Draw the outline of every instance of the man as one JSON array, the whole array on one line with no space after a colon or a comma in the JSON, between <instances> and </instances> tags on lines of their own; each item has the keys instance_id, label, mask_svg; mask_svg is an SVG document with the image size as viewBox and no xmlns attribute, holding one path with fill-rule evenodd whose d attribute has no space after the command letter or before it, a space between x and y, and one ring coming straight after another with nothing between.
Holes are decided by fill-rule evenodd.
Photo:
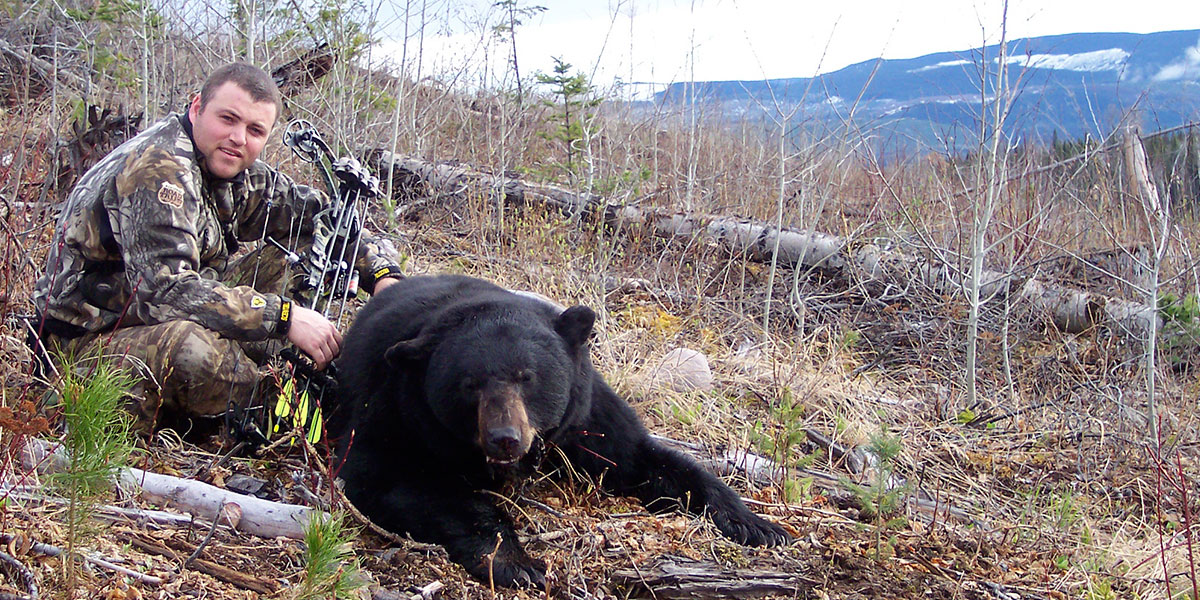
<instances>
[{"instance_id":1,"label":"man","mask_svg":"<svg viewBox=\"0 0 1200 600\"><path fill-rule=\"evenodd\" d=\"M243 63L232 63L213 71L185 114L172 114L117 148L82 177L64 206L43 275L36 284L33 300L41 317L40 332L46 346L78 357L97 351L122 358L125 364L144 363L143 398L135 409L140 430L152 429L161 412L185 417L222 414L230 404L244 405L267 373L260 365L266 358L254 342L287 339L323 369L340 351L342 339L335 325L319 313L299 305L280 293L263 291L280 284L282 259L264 257L273 251L269 245L231 262L240 242L258 241L266 235L280 241L311 234L313 216L324 202L323 195L286 177L258 160L281 108L280 92L265 71ZM373 294L401 277L400 268L365 234L356 264L362 287Z\"/></svg>"}]
</instances>

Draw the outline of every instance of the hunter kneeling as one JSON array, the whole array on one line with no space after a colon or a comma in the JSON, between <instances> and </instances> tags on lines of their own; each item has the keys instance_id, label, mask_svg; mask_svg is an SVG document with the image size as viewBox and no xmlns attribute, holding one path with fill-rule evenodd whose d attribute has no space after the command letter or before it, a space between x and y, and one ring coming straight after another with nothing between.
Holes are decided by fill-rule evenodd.
<instances>
[{"instance_id":1,"label":"hunter kneeling","mask_svg":"<svg viewBox=\"0 0 1200 600\"><path fill-rule=\"evenodd\" d=\"M184 114L171 114L114 150L80 179L68 198L58 222L44 274L36 284L33 300L39 318L34 324L46 349L77 357L101 352L131 367L143 380L134 411L138 429L147 433L160 423L202 416L216 416L245 406L267 375L263 365L286 338L323 368L341 352L342 336L330 319L289 299L283 253L263 239L293 240L299 226L300 244L311 243L313 216L328 202L324 194L294 181L258 160L282 106L280 92L267 72L245 63L231 63L213 71ZM395 257L386 254L369 234L364 233L355 262L363 289L374 294L402 276ZM240 242L258 242L258 247L235 258Z\"/></svg>"}]
</instances>

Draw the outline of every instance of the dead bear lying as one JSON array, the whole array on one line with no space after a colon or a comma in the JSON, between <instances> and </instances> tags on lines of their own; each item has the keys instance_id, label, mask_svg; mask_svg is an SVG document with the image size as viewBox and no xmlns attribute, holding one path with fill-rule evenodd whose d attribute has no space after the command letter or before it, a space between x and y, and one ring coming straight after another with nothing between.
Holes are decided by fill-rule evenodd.
<instances>
[{"instance_id":1,"label":"dead bear lying","mask_svg":"<svg viewBox=\"0 0 1200 600\"><path fill-rule=\"evenodd\" d=\"M497 585L543 585L545 566L521 549L509 517L480 489L500 487L506 477L529 475L541 460L541 444L557 446L576 469L591 474L613 493L638 497L650 511L684 510L708 515L726 536L748 545L779 545L789 538L781 528L751 513L731 489L687 457L653 442L633 410L612 391L590 364L588 343L596 314L588 307L576 306L560 312L549 304L512 293L483 280L451 275L407 278L386 289L361 310L347 334L338 367L341 375L338 400L329 420L347 496L363 512L384 528L444 546L451 559L463 565L474 576L488 580L490 555L502 539L490 568Z\"/></svg>"}]
</instances>

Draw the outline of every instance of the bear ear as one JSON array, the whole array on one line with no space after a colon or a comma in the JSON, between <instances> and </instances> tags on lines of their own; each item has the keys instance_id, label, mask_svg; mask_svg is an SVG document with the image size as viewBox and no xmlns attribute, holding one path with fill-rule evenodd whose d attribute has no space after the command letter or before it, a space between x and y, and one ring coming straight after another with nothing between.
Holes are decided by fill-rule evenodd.
<instances>
[{"instance_id":1,"label":"bear ear","mask_svg":"<svg viewBox=\"0 0 1200 600\"><path fill-rule=\"evenodd\" d=\"M384 352L384 357L388 364L395 366L400 366L408 362L417 361L427 358L430 352L430 343L434 336L427 333L422 333L416 337L395 343Z\"/></svg>"},{"instance_id":2,"label":"bear ear","mask_svg":"<svg viewBox=\"0 0 1200 600\"><path fill-rule=\"evenodd\" d=\"M585 306L573 306L560 314L555 321L554 326L555 331L567 341L570 347L575 348L582 346L587 340L592 330L596 316L592 310Z\"/></svg>"}]
</instances>

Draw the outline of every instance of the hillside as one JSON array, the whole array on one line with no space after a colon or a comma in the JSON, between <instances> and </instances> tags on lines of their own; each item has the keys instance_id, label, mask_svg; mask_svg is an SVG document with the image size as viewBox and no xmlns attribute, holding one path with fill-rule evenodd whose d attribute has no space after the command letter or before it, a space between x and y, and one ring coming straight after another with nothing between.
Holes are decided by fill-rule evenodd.
<instances>
[{"instance_id":1,"label":"hillside","mask_svg":"<svg viewBox=\"0 0 1200 600\"><path fill-rule=\"evenodd\" d=\"M376 166L386 194L366 215L369 227L405 253L407 273L466 273L597 311L592 361L653 430L702 460L795 540L781 549L745 548L724 540L706 518L647 514L635 500L603 495L589 479L548 473L501 499L532 554L550 565L547 590L503 590L470 577L437 547L388 539L346 514L355 529L333 571L359 566L375 587L350 598L650 598L1173 599L1195 595L1200 438L1195 407L1200 352L1200 234L1195 203L1200 139L1193 127L1154 137L992 150L956 156L925 152L888 163L870 151L871 128L781 140L704 111L682 119L670 91L657 112L532 89L464 89L462 82L414 76L416 60L388 73L361 68L370 16L347 5L303 23L287 10L265 11L257 39L221 8L181 2L145 11L124 3L20 3L0 20L0 317L0 598L28 598L31 579L43 598L298 598L307 580L305 546L299 539L257 537L217 519L184 515L179 504L107 489L72 530L66 491L19 460L24 441L65 439L61 376L36 376L25 338L35 322L29 295L49 250L60 204L81 172L135 131L184 106L209 68L250 53L285 82L286 110L262 158L299 181L319 185L318 175L281 143L284 120L308 118L336 150ZM286 441L259 455L195 428L138 438L129 465L293 505L339 508L327 448ZM1150 44L1123 37L1066 36L1013 47L1015 55L1066 56L1026 67L1027 118L1079 132L1116 123L1045 99L1081 78L1113 85L1110 57L1157 75L1196 41L1197 32L1172 32ZM874 79L890 91L866 99L873 123L934 122L936 98L963 100L974 89L942 72L972 73L962 52L882 64ZM682 391L665 384L658 365L680 346L704 353L713 374L712 388ZM821 82L821 98L855 99L873 63ZM1176 84L1189 93L1174 108L1187 119L1196 74L1184 67ZM723 83L724 102L746 104L752 84ZM60 557L73 544L94 562L88 568ZM379 165L389 151L398 165L391 179ZM1113 110L1131 105L1119 92Z\"/></svg>"},{"instance_id":2,"label":"hillside","mask_svg":"<svg viewBox=\"0 0 1200 600\"><path fill-rule=\"evenodd\" d=\"M1198 119L1200 111L1200 29L1142 34L1118 33L1084 33L1011 40L1005 46L1012 108L1005 127L1014 140L1048 144L1052 139L1106 138L1119 124L1132 121L1147 131L1165 129ZM883 59L866 61L812 78L801 77L763 81L677 82L655 96L658 103L669 105L694 100L717 106L724 114L754 121L800 109L794 120L816 131L837 130L854 110L853 122L908 150L969 150L977 143L982 97L994 95L996 83L983 77L982 62L995 65L1001 50L999 44L967 50L936 53L909 59Z\"/></svg>"}]
</instances>

